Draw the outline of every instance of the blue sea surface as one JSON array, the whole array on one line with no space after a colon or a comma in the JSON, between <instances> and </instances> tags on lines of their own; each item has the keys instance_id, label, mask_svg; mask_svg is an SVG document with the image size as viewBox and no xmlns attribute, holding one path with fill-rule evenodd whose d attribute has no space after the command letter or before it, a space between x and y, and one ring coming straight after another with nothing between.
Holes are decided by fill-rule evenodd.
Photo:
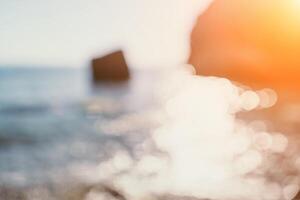
<instances>
[{"instance_id":1,"label":"blue sea surface","mask_svg":"<svg viewBox=\"0 0 300 200\"><path fill-rule=\"evenodd\" d=\"M139 78L123 83L116 84L110 83L103 83L96 87L92 85L87 69L57 68L9 68L1 67L0 72L0 184L23 184L43 182L54 174L65 173L72 164L90 162L100 162L106 154L110 153L107 146L109 140L121 146L127 144L123 136L103 134L99 128L102 123L106 123L127 113L131 113L145 108L150 105L152 101L147 90L147 84L153 80L143 73L137 74Z\"/></svg>"}]
</instances>

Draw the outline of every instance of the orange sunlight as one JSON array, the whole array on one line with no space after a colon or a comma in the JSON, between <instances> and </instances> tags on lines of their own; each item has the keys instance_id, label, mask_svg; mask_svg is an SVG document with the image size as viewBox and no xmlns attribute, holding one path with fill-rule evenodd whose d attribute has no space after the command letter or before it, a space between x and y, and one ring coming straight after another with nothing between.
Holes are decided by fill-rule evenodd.
<instances>
[{"instance_id":1,"label":"orange sunlight","mask_svg":"<svg viewBox=\"0 0 300 200\"><path fill-rule=\"evenodd\" d=\"M245 0L238 1L224 0L216 0L203 15L199 17L197 24L192 34L192 51L189 62L196 66L198 74L223 76L235 81L248 85L254 88L259 89L266 87L273 88L279 91L292 91L300 88L300 84L299 80L300 74L300 60L298 54L300 51L300 17L299 13L300 5L300 0L255 0L251 1Z\"/></svg>"}]
</instances>

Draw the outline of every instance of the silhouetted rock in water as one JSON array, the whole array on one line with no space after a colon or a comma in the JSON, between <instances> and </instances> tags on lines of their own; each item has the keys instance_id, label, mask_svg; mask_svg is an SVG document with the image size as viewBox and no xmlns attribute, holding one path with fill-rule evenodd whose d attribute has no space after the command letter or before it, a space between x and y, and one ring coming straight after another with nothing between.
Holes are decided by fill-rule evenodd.
<instances>
[{"instance_id":1,"label":"silhouetted rock in water","mask_svg":"<svg viewBox=\"0 0 300 200\"><path fill-rule=\"evenodd\" d=\"M98 58L92 60L92 68L93 78L94 82L105 81L121 81L128 80L129 78L129 70L124 55L122 51L117 51L102 57Z\"/></svg>"},{"instance_id":2,"label":"silhouetted rock in water","mask_svg":"<svg viewBox=\"0 0 300 200\"><path fill-rule=\"evenodd\" d=\"M210 6L198 19L191 36L191 54L189 58L189 63L194 65L198 74L204 75L225 77L257 89L268 87L280 91L296 91L300 89L300 58L299 54L300 50L300 17L296 17L298 12L294 1L281 1L241 0L237 1L227 0L215 0Z\"/></svg>"}]
</instances>

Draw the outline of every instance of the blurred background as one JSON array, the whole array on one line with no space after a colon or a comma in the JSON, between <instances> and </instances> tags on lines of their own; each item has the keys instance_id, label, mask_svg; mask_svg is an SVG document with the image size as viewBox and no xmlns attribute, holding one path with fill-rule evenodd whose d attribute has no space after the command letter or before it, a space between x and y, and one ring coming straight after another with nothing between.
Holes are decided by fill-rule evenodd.
<instances>
[{"instance_id":1,"label":"blurred background","mask_svg":"<svg viewBox=\"0 0 300 200\"><path fill-rule=\"evenodd\" d=\"M155 106L153 95L154 83L159 77L158 69L174 67L186 61L189 53L189 34L198 15L210 2L194 0L187 2L183 0L173 1L106 0L46 1L31 0L23 2L13 1L0 1L0 133L0 199L85 199L80 194L69 197L63 194L79 184L78 193L85 192L85 185L78 176L77 169L83 166L93 166L106 159L119 149L128 149L134 143L141 142L144 134L154 127L154 122L149 121L147 112ZM125 63L124 68L130 72L130 80L120 83L108 80L97 84L93 83L92 59L103 56L121 48ZM127 132L138 135L131 139L123 135ZM116 70L112 70L112 75L120 69L116 65ZM111 62L119 58L111 57ZM88 167L83 172L92 169Z\"/></svg>"},{"instance_id":2,"label":"blurred background","mask_svg":"<svg viewBox=\"0 0 300 200\"><path fill-rule=\"evenodd\" d=\"M75 1L41 1L31 0L27 2L11 1L1 1L1 65L32 65L80 67L88 64L90 58L100 55L115 48L122 48L126 50L128 61L135 68L171 66L185 61L188 55L189 45L189 35L195 19L208 3L207 1L192 0L188 2L182 0L170 1L147 1L129 0L123 1L117 0L107 1L103 0Z\"/></svg>"},{"instance_id":3,"label":"blurred background","mask_svg":"<svg viewBox=\"0 0 300 200\"><path fill-rule=\"evenodd\" d=\"M300 162L298 155L298 135L300 115L299 93L300 83L300 36L300 0L294 0L97 0L9 1L1 0L0 5L0 199L10 200L19 199L29 200L72 199L76 200L129 199L186 199L247 199L251 200L270 199L286 200L298 199ZM121 178L119 169L132 162L138 165L143 162L142 173L156 174L159 178L138 188L140 192L133 190L137 182L112 181L111 174ZM225 163L222 149L206 149L206 141L212 147L223 146L216 142L223 139L236 148L231 160ZM172 186L164 182L168 179L159 166L166 157L171 160L170 173L177 178ZM266 190L255 191L247 177L259 184ZM163 146L155 130L167 133ZM212 166L206 164L215 159L212 152L222 155ZM103 164L112 158L113 167L103 169ZM235 143L236 132L243 132L243 139ZM195 167L190 169L174 164L178 161ZM239 195L229 189L242 184ZM244 152L242 147L247 150L242 160L238 160L238 170L235 162ZM149 152L153 157L144 164L144 158ZM131 171L125 167L127 176L137 173ZM220 185L224 190L218 194L216 185ZM201 176L216 172L216 176ZM208 151L212 153L204 156L202 151ZM192 172L199 173L197 181ZM278 171L272 170L281 163ZM186 135L182 136L176 135L180 131ZM224 139L227 129L230 134ZM158 187L149 189L150 184ZM197 134L206 136L199 139Z\"/></svg>"}]
</instances>

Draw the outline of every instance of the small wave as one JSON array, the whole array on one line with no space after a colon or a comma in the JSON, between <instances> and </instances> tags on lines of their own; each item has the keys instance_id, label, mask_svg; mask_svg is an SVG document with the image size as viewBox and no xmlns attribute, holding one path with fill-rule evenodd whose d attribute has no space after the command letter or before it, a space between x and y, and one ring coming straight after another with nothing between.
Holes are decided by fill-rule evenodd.
<instances>
[{"instance_id":1,"label":"small wave","mask_svg":"<svg viewBox=\"0 0 300 200\"><path fill-rule=\"evenodd\" d=\"M9 135L0 135L0 150L1 148L10 147L16 145L31 145L37 142L32 138L19 136Z\"/></svg>"},{"instance_id":2,"label":"small wave","mask_svg":"<svg viewBox=\"0 0 300 200\"><path fill-rule=\"evenodd\" d=\"M47 112L52 109L51 108L49 105L45 105L41 104L41 105L36 104L34 105L11 105L1 108L0 109L0 114L4 114L7 115L7 114L11 115L28 114L39 114Z\"/></svg>"}]
</instances>

